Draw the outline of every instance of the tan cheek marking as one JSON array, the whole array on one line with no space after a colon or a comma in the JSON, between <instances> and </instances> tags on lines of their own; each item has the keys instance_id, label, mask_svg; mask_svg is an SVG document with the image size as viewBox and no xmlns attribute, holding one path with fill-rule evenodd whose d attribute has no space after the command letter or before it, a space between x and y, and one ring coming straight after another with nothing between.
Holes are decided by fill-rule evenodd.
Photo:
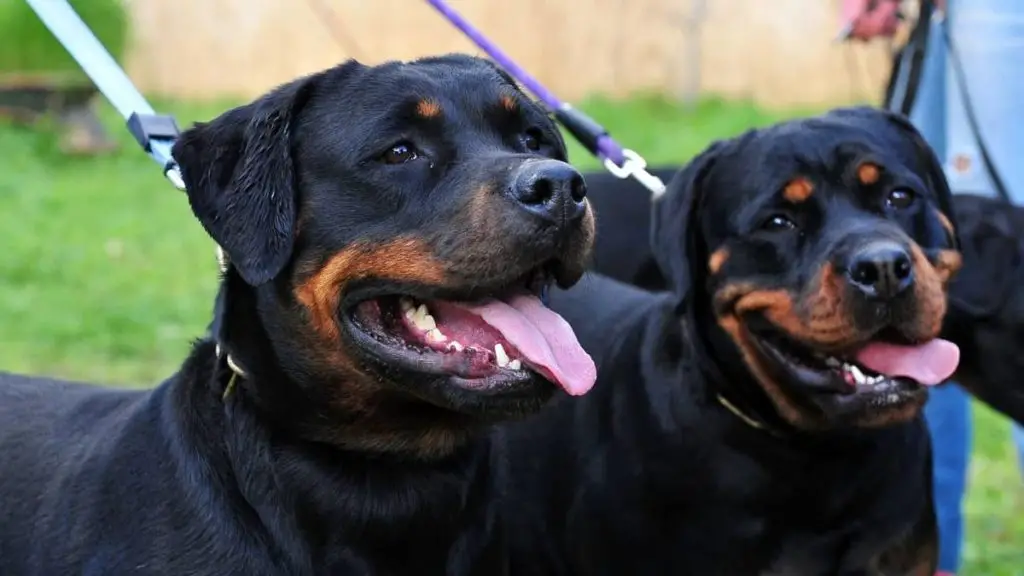
<instances>
[{"instance_id":1,"label":"tan cheek marking","mask_svg":"<svg viewBox=\"0 0 1024 576\"><path fill-rule=\"evenodd\" d=\"M949 261L940 267L933 265L928 259L918 244L914 243L911 247L911 253L916 279L914 283L914 293L919 307L918 312L919 325L915 327L918 338L927 339L935 337L940 333L944 317L947 310L947 297L945 285L952 273L952 265L956 264L959 254L953 251L942 251L951 255L944 257L940 253L940 261L945 257Z\"/></svg>"},{"instance_id":2,"label":"tan cheek marking","mask_svg":"<svg viewBox=\"0 0 1024 576\"><path fill-rule=\"evenodd\" d=\"M446 282L445 266L433 256L429 247L421 240L413 238L403 238L378 246L354 245L336 253L319 270L295 288L295 299L309 311L314 330L333 341L339 337L336 314L340 296L347 283L360 278L372 277L442 286Z\"/></svg>"},{"instance_id":3,"label":"tan cheek marking","mask_svg":"<svg viewBox=\"0 0 1024 576\"><path fill-rule=\"evenodd\" d=\"M741 315L752 311L762 311L766 318L796 338L826 346L839 346L858 339L860 335L850 317L841 282L831 265L825 265L816 278L818 289L806 297L800 306L809 313L808 318L801 318L792 294L784 290L766 290L739 283L724 286L716 294L717 309L726 309L731 305L733 312Z\"/></svg>"},{"instance_id":4,"label":"tan cheek marking","mask_svg":"<svg viewBox=\"0 0 1024 576\"><path fill-rule=\"evenodd\" d=\"M863 185L872 185L878 182L880 175L880 169L876 164L869 162L864 162L857 168L857 177L859 182Z\"/></svg>"},{"instance_id":5,"label":"tan cheek marking","mask_svg":"<svg viewBox=\"0 0 1024 576\"><path fill-rule=\"evenodd\" d=\"M709 258L708 267L709 271L713 274L718 274L729 257L729 251L727 247L722 247L713 252Z\"/></svg>"},{"instance_id":6,"label":"tan cheek marking","mask_svg":"<svg viewBox=\"0 0 1024 576\"><path fill-rule=\"evenodd\" d=\"M955 250L941 250L937 252L935 262L935 269L944 285L948 283L955 274L961 269L963 261L961 253Z\"/></svg>"},{"instance_id":7,"label":"tan cheek marking","mask_svg":"<svg viewBox=\"0 0 1024 576\"><path fill-rule=\"evenodd\" d=\"M783 191L783 195L786 200L792 203L800 203L806 201L813 193L813 186L810 181L805 178L795 178L787 184Z\"/></svg>"},{"instance_id":8,"label":"tan cheek marking","mask_svg":"<svg viewBox=\"0 0 1024 576\"><path fill-rule=\"evenodd\" d=\"M441 114L441 106L437 101L430 99L422 99L417 105L416 111L418 115L424 118L435 118Z\"/></svg>"},{"instance_id":9,"label":"tan cheek marking","mask_svg":"<svg viewBox=\"0 0 1024 576\"><path fill-rule=\"evenodd\" d=\"M762 365L757 354L754 350L746 330L736 315L730 315L719 318L719 324L734 342L739 350L744 361L751 373L760 384L765 393L770 397L778 412L785 420L796 426L811 426L806 417L786 396L779 385L768 374Z\"/></svg>"},{"instance_id":10,"label":"tan cheek marking","mask_svg":"<svg viewBox=\"0 0 1024 576\"><path fill-rule=\"evenodd\" d=\"M951 236L955 235L955 231L953 226L951 222L945 214L938 210L934 210L942 226Z\"/></svg>"}]
</instances>

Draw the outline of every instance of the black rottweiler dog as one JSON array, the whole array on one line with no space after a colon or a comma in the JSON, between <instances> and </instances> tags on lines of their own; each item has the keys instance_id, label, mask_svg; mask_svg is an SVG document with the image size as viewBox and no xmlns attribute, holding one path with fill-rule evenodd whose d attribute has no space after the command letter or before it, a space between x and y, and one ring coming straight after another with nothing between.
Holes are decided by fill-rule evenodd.
<instances>
[{"instance_id":1,"label":"black rottweiler dog","mask_svg":"<svg viewBox=\"0 0 1024 576\"><path fill-rule=\"evenodd\" d=\"M929 439L919 412L930 386L948 377L957 364L957 347L937 338L946 309L946 284L960 263L949 189L936 159L914 128L902 118L866 108L852 108L754 131L711 146L674 179L654 210L654 254L672 284L671 294L655 294L593 275L568 292L553 293L551 306L568 319L598 364L598 384L584 399L559 402L528 421L503 427L500 434L511 465L503 489L509 533L515 537L514 574L831 574L932 575L936 561Z\"/></svg>"},{"instance_id":2,"label":"black rottweiler dog","mask_svg":"<svg viewBox=\"0 0 1024 576\"><path fill-rule=\"evenodd\" d=\"M219 291L213 338L197 342L180 370L153 391L124 391L11 376L0 378L0 575L229 574L504 574L501 526L495 523L487 426L536 411L560 388L577 395L593 385L594 368L566 322L543 306L537 295L552 281L567 288L582 275L595 228L581 175L566 162L566 150L554 123L497 68L483 59L454 55L369 67L353 62L284 85L254 102L186 131L174 147L194 214L231 260Z\"/></svg>"},{"instance_id":3,"label":"black rottweiler dog","mask_svg":"<svg viewBox=\"0 0 1024 576\"><path fill-rule=\"evenodd\" d=\"M1024 299L1024 208L1008 205L1000 199L959 193L952 198L958 224L957 231L962 243L963 267L949 287L949 305L942 336L959 345L961 359L955 378L976 397L994 409L1020 423L1024 423L1024 379L1019 377L1024 368ZM599 274L649 290L668 290L668 284L656 263L649 243L651 199L649 192L633 180L622 180L602 171L584 174L588 187L588 198L597 215L597 234L591 269ZM681 167L663 167L655 171L666 183Z\"/></svg>"}]
</instances>

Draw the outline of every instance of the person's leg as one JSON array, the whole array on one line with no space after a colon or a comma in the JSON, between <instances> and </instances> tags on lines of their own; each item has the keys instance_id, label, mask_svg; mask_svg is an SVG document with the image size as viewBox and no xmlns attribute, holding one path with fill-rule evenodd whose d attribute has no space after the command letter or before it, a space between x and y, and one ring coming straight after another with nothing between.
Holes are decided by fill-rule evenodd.
<instances>
[{"instance_id":1,"label":"person's leg","mask_svg":"<svg viewBox=\"0 0 1024 576\"><path fill-rule=\"evenodd\" d=\"M940 537L939 556L939 568L940 572L955 573L960 567L963 535L962 501L966 488L971 439L971 408L968 395L958 384L951 382L931 390L929 400L925 407L925 415L931 436L933 449L934 496Z\"/></svg>"},{"instance_id":2,"label":"person's leg","mask_svg":"<svg viewBox=\"0 0 1024 576\"><path fill-rule=\"evenodd\" d=\"M962 388L952 382L933 389L929 400L925 407L925 416L932 440L934 496L939 535L939 572L952 574L959 570L963 540L962 502L966 488L968 466L970 451L970 430L971 426L969 398ZM947 53L939 21L932 21L918 95L910 118L940 158L946 157L947 137Z\"/></svg>"},{"instance_id":3,"label":"person's leg","mask_svg":"<svg viewBox=\"0 0 1024 576\"><path fill-rule=\"evenodd\" d=\"M1018 461L1021 468L1022 477L1024 474L1024 425L1017 423L1012 423L1012 437L1018 453Z\"/></svg>"}]
</instances>

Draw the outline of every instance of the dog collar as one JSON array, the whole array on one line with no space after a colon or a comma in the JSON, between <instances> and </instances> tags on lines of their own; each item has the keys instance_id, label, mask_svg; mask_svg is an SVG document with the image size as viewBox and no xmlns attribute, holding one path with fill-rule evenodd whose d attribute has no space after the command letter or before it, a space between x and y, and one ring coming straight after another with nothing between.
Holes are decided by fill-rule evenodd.
<instances>
[{"instance_id":1,"label":"dog collar","mask_svg":"<svg viewBox=\"0 0 1024 576\"><path fill-rule=\"evenodd\" d=\"M716 398L719 403L743 422L749 426L755 429L764 431L774 435L779 435L775 432L764 424L752 417L748 415L727 399L721 393L717 393Z\"/></svg>"},{"instance_id":2,"label":"dog collar","mask_svg":"<svg viewBox=\"0 0 1024 576\"><path fill-rule=\"evenodd\" d=\"M238 379L246 377L246 373L233 359L230 354L225 354L220 344L217 342L215 349L216 356L219 361L223 357L225 361L232 373L222 395L222 400L227 400L236 387Z\"/></svg>"}]
</instances>

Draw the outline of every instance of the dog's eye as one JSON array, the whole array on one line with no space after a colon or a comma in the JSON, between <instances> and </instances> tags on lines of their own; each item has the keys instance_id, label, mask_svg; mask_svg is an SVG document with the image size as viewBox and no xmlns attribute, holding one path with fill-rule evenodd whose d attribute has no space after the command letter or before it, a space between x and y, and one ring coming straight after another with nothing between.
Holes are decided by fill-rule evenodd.
<instances>
[{"instance_id":1,"label":"dog's eye","mask_svg":"<svg viewBox=\"0 0 1024 576\"><path fill-rule=\"evenodd\" d=\"M762 228L769 231L779 231L793 229L797 227L796 223L785 215L777 214L771 216L764 221L762 225Z\"/></svg>"},{"instance_id":2,"label":"dog's eye","mask_svg":"<svg viewBox=\"0 0 1024 576\"><path fill-rule=\"evenodd\" d=\"M537 130L532 129L525 132L521 137L522 144L527 149L531 151L538 151L541 147L541 136Z\"/></svg>"},{"instance_id":3,"label":"dog's eye","mask_svg":"<svg viewBox=\"0 0 1024 576\"><path fill-rule=\"evenodd\" d=\"M381 155L380 160L387 164L402 164L417 159L419 155L415 148L409 143L405 142L401 142L392 146Z\"/></svg>"},{"instance_id":4,"label":"dog's eye","mask_svg":"<svg viewBox=\"0 0 1024 576\"><path fill-rule=\"evenodd\" d=\"M909 207L913 202L914 198L914 194L912 191L905 189L894 189L887 194L886 199L886 204L890 207L897 210Z\"/></svg>"}]
</instances>

